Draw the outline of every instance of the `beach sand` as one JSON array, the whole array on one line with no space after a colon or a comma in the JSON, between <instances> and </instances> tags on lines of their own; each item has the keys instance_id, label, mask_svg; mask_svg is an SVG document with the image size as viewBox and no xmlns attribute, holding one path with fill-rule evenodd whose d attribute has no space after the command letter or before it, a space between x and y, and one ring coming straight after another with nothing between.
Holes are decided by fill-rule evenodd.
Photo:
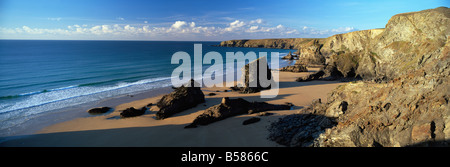
<instances>
[{"instance_id":1,"label":"beach sand","mask_svg":"<svg viewBox=\"0 0 450 167\"><path fill-rule=\"evenodd\" d=\"M225 87L219 88L202 88L205 95L206 102L197 106L162 120L155 120L155 114L158 110L155 104L163 95L130 102L115 101L114 111L94 117L79 118L45 127L32 135L10 137L0 143L0 146L36 146L40 147L57 146L69 147L88 146L101 147L105 146L118 147L144 147L153 146L160 147L181 146L185 147L210 146L229 147L227 146L263 147L267 146L272 147L282 146L268 139L268 126L282 116L297 113L302 108L310 104L313 99L321 98L325 102L328 93L339 85L345 84L337 81L325 81L295 82L296 78L318 70L318 68L309 68L310 72L300 73L280 72L279 95L275 98L262 99L259 93L249 94L241 94L237 92L223 92L230 89ZM294 110L268 111L275 114L268 116L261 116L261 121L248 125L242 125L243 120L257 116L256 114L234 116L205 126L189 129L183 129L207 108L220 103L223 97L235 98L240 97L250 101L264 101L273 104L284 104L288 102L295 104ZM154 104L143 116L121 119L119 115L120 111L130 107L141 108L149 103ZM217 94L214 96L208 96L212 92Z\"/></svg>"}]
</instances>

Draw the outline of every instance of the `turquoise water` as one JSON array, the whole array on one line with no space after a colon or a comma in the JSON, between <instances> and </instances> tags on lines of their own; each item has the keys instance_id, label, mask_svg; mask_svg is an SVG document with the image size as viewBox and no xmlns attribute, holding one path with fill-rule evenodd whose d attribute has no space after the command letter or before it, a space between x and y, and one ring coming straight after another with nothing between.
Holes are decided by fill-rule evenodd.
<instances>
[{"instance_id":1,"label":"turquoise water","mask_svg":"<svg viewBox=\"0 0 450 167\"><path fill-rule=\"evenodd\" d=\"M166 41L86 41L22 40L0 40L0 136L8 135L17 127L40 114L64 108L113 97L130 94L171 86L170 79L173 69L180 65L171 63L172 54L179 51L185 51L193 57L194 51L194 44L201 43L203 55L210 51L219 52L224 58L227 52L234 52L241 51L245 53L250 51L259 52L280 52L280 56L287 54L291 50L256 48L240 48L214 47L220 42L188 42ZM280 66L284 66L287 62L280 60ZM202 67L207 68L207 64Z\"/></svg>"}]
</instances>

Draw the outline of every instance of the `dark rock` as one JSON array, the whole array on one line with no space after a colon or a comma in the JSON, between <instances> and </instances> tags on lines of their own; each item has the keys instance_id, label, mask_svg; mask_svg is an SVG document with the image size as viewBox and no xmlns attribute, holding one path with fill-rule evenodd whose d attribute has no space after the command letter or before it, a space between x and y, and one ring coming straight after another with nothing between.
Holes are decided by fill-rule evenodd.
<instances>
[{"instance_id":1,"label":"dark rock","mask_svg":"<svg viewBox=\"0 0 450 167\"><path fill-rule=\"evenodd\" d=\"M317 136L325 131L325 129L330 128L336 125L334 119L326 117L321 115L309 114L293 114L281 118L277 121L272 123L268 128L269 132L269 139L286 146L297 147L308 147L313 146L313 141Z\"/></svg>"},{"instance_id":2,"label":"dark rock","mask_svg":"<svg viewBox=\"0 0 450 167\"><path fill-rule=\"evenodd\" d=\"M89 114L102 114L107 112L111 110L113 108L107 107L100 107L98 108L93 108L87 111Z\"/></svg>"},{"instance_id":3,"label":"dark rock","mask_svg":"<svg viewBox=\"0 0 450 167\"><path fill-rule=\"evenodd\" d=\"M274 105L263 102L249 102L241 98L235 99L229 99L228 97L224 97L221 103L217 105L213 106L209 108L202 114L197 117L192 123L192 124L186 127L187 128L195 127L197 125L206 125L235 115L256 113L273 110L288 110L290 107L286 105Z\"/></svg>"},{"instance_id":4,"label":"dark rock","mask_svg":"<svg viewBox=\"0 0 450 167\"><path fill-rule=\"evenodd\" d=\"M207 95L211 96L215 96L217 94L215 93L210 93Z\"/></svg>"},{"instance_id":5,"label":"dark rock","mask_svg":"<svg viewBox=\"0 0 450 167\"><path fill-rule=\"evenodd\" d=\"M280 69L280 71L293 72L297 73L300 72L308 72L308 71L305 65L299 64L295 64L295 65L284 67Z\"/></svg>"},{"instance_id":6,"label":"dark rock","mask_svg":"<svg viewBox=\"0 0 450 167\"><path fill-rule=\"evenodd\" d=\"M231 89L241 91L241 93L255 93L265 89L270 89L271 85L275 84L272 78L272 74L271 71L268 66L266 57L262 57L253 61L246 65L242 68L242 74L241 81L242 79L244 85L232 87ZM266 79L259 78L260 74L259 65L260 63L266 66L267 71L266 72ZM250 67L256 67L256 72L254 73L250 73ZM265 87L264 87L260 84L264 84L269 86ZM251 83L255 83L254 87L253 85L252 87ZM264 83L262 82L260 81L264 81Z\"/></svg>"},{"instance_id":7,"label":"dark rock","mask_svg":"<svg viewBox=\"0 0 450 167\"><path fill-rule=\"evenodd\" d=\"M293 55L290 51L289 54L285 55L287 56L282 57L282 59L293 60L297 58L297 55Z\"/></svg>"},{"instance_id":8,"label":"dark rock","mask_svg":"<svg viewBox=\"0 0 450 167\"><path fill-rule=\"evenodd\" d=\"M264 102L253 102L249 104L248 109L248 114L258 113L261 112L275 110L289 110L291 106L289 105L277 105L271 104Z\"/></svg>"},{"instance_id":9,"label":"dark rock","mask_svg":"<svg viewBox=\"0 0 450 167\"><path fill-rule=\"evenodd\" d=\"M128 108L124 110L120 113L120 117L123 118L134 117L139 116L144 114L147 109L146 107L142 107L142 108L138 110L133 107L129 108Z\"/></svg>"},{"instance_id":10,"label":"dark rock","mask_svg":"<svg viewBox=\"0 0 450 167\"><path fill-rule=\"evenodd\" d=\"M198 83L195 83L195 81L191 79L190 83L186 85L182 85L181 87L177 88L172 92L170 94L164 95L161 99L157 104L157 105L160 109L156 114L156 119L163 119L168 117L174 114L181 112L185 110L196 106L197 104L204 103L205 101L204 95L200 88L201 87L193 87Z\"/></svg>"},{"instance_id":11,"label":"dark rock","mask_svg":"<svg viewBox=\"0 0 450 167\"><path fill-rule=\"evenodd\" d=\"M150 103L145 106L150 107L153 105L153 104L154 103Z\"/></svg>"},{"instance_id":12,"label":"dark rock","mask_svg":"<svg viewBox=\"0 0 450 167\"><path fill-rule=\"evenodd\" d=\"M245 125L252 124L260 121L261 119L257 117L254 117L250 118L242 122L244 123L241 124Z\"/></svg>"},{"instance_id":13,"label":"dark rock","mask_svg":"<svg viewBox=\"0 0 450 167\"><path fill-rule=\"evenodd\" d=\"M289 102L285 102L285 104L289 106L290 107L296 106L295 105Z\"/></svg>"},{"instance_id":14,"label":"dark rock","mask_svg":"<svg viewBox=\"0 0 450 167\"><path fill-rule=\"evenodd\" d=\"M342 101L340 105L339 106L339 107L344 114L346 110L347 112L348 103L346 101Z\"/></svg>"},{"instance_id":15,"label":"dark rock","mask_svg":"<svg viewBox=\"0 0 450 167\"><path fill-rule=\"evenodd\" d=\"M385 111L388 111L391 105L391 103L386 103L383 107Z\"/></svg>"}]
</instances>

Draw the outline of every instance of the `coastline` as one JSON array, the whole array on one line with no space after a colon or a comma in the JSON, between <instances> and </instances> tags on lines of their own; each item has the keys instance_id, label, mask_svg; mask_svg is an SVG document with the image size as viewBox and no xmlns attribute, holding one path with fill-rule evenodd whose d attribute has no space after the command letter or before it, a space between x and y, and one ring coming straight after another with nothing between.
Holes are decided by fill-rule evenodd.
<instances>
[{"instance_id":1,"label":"coastline","mask_svg":"<svg viewBox=\"0 0 450 167\"><path fill-rule=\"evenodd\" d=\"M318 70L318 68L309 68L309 72L296 73L286 72L280 72L280 84L279 95L272 99L261 99L259 93L247 94L241 94L237 92L223 92L229 88L201 88L205 95L206 102L195 107L182 112L163 120L155 120L155 114L158 108L154 105L143 115L138 117L122 119L119 116L120 111L130 107L140 108L150 103L154 104L166 93L170 92L171 87L158 93L145 92L131 96L125 96L101 101L91 107L109 106L114 107L114 111L100 115L79 117L74 119L61 121L44 127L31 135L7 137L2 139L0 146L77 146L93 146L97 147L106 146L226 146L266 146L275 147L280 145L267 139L268 132L266 126L283 116L296 113L302 108L308 106L313 99L321 98L326 101L327 94L336 87L346 83L337 81L327 81L295 82L295 78L307 75ZM260 122L244 126L241 122L257 114L241 115L223 120L209 125L191 129L182 128L188 124L206 109L221 102L222 97L243 98L249 101L263 101L274 104L292 103L296 106L291 110L269 111L275 115L262 117ZM217 94L214 96L208 96L212 92ZM85 109L83 111L85 115L89 115Z\"/></svg>"},{"instance_id":2,"label":"coastline","mask_svg":"<svg viewBox=\"0 0 450 167\"><path fill-rule=\"evenodd\" d=\"M1 136L0 138L8 138L16 136L25 136L34 134L45 127L79 118L85 118L94 117L97 115L92 115L87 112L86 111L92 108L104 106L109 106L114 108L118 103L124 103L143 99L157 96L163 94L169 93L172 89L169 87L163 87L136 93L131 95L124 95L116 96L104 99L86 103L55 110L51 110L44 113L38 115L32 118L28 121L22 124L19 128L15 126L14 132L6 136Z\"/></svg>"}]
</instances>

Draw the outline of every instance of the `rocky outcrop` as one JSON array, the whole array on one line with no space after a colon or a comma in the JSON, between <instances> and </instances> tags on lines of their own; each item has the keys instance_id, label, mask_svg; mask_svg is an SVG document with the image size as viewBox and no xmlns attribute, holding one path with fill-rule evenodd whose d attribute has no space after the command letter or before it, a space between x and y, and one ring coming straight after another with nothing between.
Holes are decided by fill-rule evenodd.
<instances>
[{"instance_id":1,"label":"rocky outcrop","mask_svg":"<svg viewBox=\"0 0 450 167\"><path fill-rule=\"evenodd\" d=\"M322 54L320 50L321 50L323 43L322 45L318 39L314 39L304 45L299 49L300 53L299 57L296 63L298 63L306 65L321 65L325 64L325 58Z\"/></svg>"},{"instance_id":2,"label":"rocky outcrop","mask_svg":"<svg viewBox=\"0 0 450 167\"><path fill-rule=\"evenodd\" d=\"M350 32L349 33L333 35L333 36L326 38L321 49L322 54L327 57L340 52L362 52L364 51L371 46L372 41L380 34L385 31L383 30L385 29L373 29L369 30L366 30Z\"/></svg>"},{"instance_id":3,"label":"rocky outcrop","mask_svg":"<svg viewBox=\"0 0 450 167\"><path fill-rule=\"evenodd\" d=\"M292 54L290 51L287 55L282 57L282 59L291 60L298 59L298 57L299 56Z\"/></svg>"},{"instance_id":4,"label":"rocky outcrop","mask_svg":"<svg viewBox=\"0 0 450 167\"><path fill-rule=\"evenodd\" d=\"M269 139L274 141L282 145L293 147L310 147L314 145L314 139L319 137L320 134L324 133L325 129L330 128L336 124L333 118L329 118L321 115L311 114L293 114L281 118L277 121L272 123L269 127Z\"/></svg>"},{"instance_id":5,"label":"rocky outcrop","mask_svg":"<svg viewBox=\"0 0 450 167\"><path fill-rule=\"evenodd\" d=\"M450 25L448 8L443 7L439 8L417 12L405 13L396 15L391 18L384 29L378 29L359 31L335 35L326 39L320 52L331 59L329 65L334 66L344 74L350 69L354 71L355 75L365 79L382 79L388 80L418 69L422 67L433 60L440 50L445 44L450 31L447 25ZM344 60L337 60L342 58L343 56Z\"/></svg>"},{"instance_id":6,"label":"rocky outcrop","mask_svg":"<svg viewBox=\"0 0 450 167\"><path fill-rule=\"evenodd\" d=\"M437 73L424 73L424 70L419 70L413 73L396 78L386 83L377 83L359 82L347 84L336 89L329 98L329 103L326 104L325 115L336 117L338 121L338 125L328 130L318 138L317 146L356 146L360 147L373 146L406 146L426 142L441 142L440 145L448 145L444 142L450 140L450 132L449 128L450 122L450 106L448 102L450 95L449 85L450 65L450 58L448 54L442 58L441 61L437 62L435 68ZM344 101L347 104L346 111L342 113L339 107Z\"/></svg>"},{"instance_id":7,"label":"rocky outcrop","mask_svg":"<svg viewBox=\"0 0 450 167\"><path fill-rule=\"evenodd\" d=\"M269 48L290 49L299 49L304 45L311 41L316 39L322 42L323 39L313 38L286 38L282 39L253 39L247 40L249 39L241 40L236 40L222 41L219 46L226 47L245 47L264 48Z\"/></svg>"},{"instance_id":8,"label":"rocky outcrop","mask_svg":"<svg viewBox=\"0 0 450 167\"><path fill-rule=\"evenodd\" d=\"M93 115L98 114L102 114L107 112L111 110L113 108L107 107L101 107L97 108L94 108L90 109L87 111L88 113Z\"/></svg>"},{"instance_id":9,"label":"rocky outcrop","mask_svg":"<svg viewBox=\"0 0 450 167\"><path fill-rule=\"evenodd\" d=\"M310 107L303 109L301 113L310 113L334 119L336 123L332 128L327 128L318 135L312 135L307 141L302 138L301 146L340 147L352 146L361 147L396 146L419 146L435 145L448 146L450 139L450 105L448 101L450 97L449 85L450 75L450 33L450 9L443 7L434 9L395 15L389 21L384 30L369 30L338 35L328 38L321 50L321 54L329 54L330 58L328 65L320 74L322 79L331 73L345 77L362 77L364 81L352 82L338 87L330 94L326 104L315 100ZM296 137L284 137L273 140L292 141ZM287 136L305 136L297 132ZM317 78L318 74L315 74L312 78Z\"/></svg>"},{"instance_id":10,"label":"rocky outcrop","mask_svg":"<svg viewBox=\"0 0 450 167\"><path fill-rule=\"evenodd\" d=\"M319 79L324 75L325 75L324 71L322 70L319 71L311 74L310 74L306 76L297 78L296 81L299 82L303 82L315 80Z\"/></svg>"},{"instance_id":11,"label":"rocky outcrop","mask_svg":"<svg viewBox=\"0 0 450 167\"><path fill-rule=\"evenodd\" d=\"M305 65L299 64L295 63L297 64L294 64L294 65L281 68L280 69L279 71L294 72L294 73L303 72L308 72L308 71Z\"/></svg>"},{"instance_id":12,"label":"rocky outcrop","mask_svg":"<svg viewBox=\"0 0 450 167\"><path fill-rule=\"evenodd\" d=\"M265 89L270 89L271 85L275 84L274 80L273 80L271 71L268 66L266 57L261 57L249 63L242 68L242 74L241 78L242 82L243 85L237 85L231 89L241 91L241 93L255 93ZM266 75L262 74L261 76L266 76L266 78L260 78L260 64L266 66L266 72L265 70ZM257 71L252 71L255 70Z\"/></svg>"},{"instance_id":13,"label":"rocky outcrop","mask_svg":"<svg viewBox=\"0 0 450 167\"><path fill-rule=\"evenodd\" d=\"M244 114L250 114L262 112L266 111L279 110L289 110L291 106L285 105L276 105L270 104L263 102L249 102L241 98L235 99L230 99L227 97L225 97L220 104L211 107L207 109L204 113L200 115L189 125L184 128L194 128L198 125L206 125L230 117L237 115Z\"/></svg>"},{"instance_id":14,"label":"rocky outcrop","mask_svg":"<svg viewBox=\"0 0 450 167\"><path fill-rule=\"evenodd\" d=\"M130 107L132 108L128 108L124 110L120 113L120 117L122 118L126 118L139 116L145 114L145 113L147 109L146 107L143 107L140 109L139 110L134 108L135 107Z\"/></svg>"},{"instance_id":15,"label":"rocky outcrop","mask_svg":"<svg viewBox=\"0 0 450 167\"><path fill-rule=\"evenodd\" d=\"M205 96L201 90L200 87L193 86L197 84L195 82L192 78L191 81L186 85L182 85L182 86L178 88L174 88L175 90L169 94L163 96L159 102L158 101L157 105L160 109L156 114L156 118L159 119L163 119L168 117L172 115L183 111L190 108L194 107L198 104L206 102L205 101Z\"/></svg>"},{"instance_id":16,"label":"rocky outcrop","mask_svg":"<svg viewBox=\"0 0 450 167\"><path fill-rule=\"evenodd\" d=\"M320 51L322 46L326 39L320 38L288 38L286 39L265 39L243 40L236 40L224 41L218 46L231 47L246 47L269 48L292 49L297 49L295 56L290 53L282 59L290 59L288 60L298 59L299 63L306 65L313 65L317 64L322 65L325 63L325 58Z\"/></svg>"}]
</instances>

